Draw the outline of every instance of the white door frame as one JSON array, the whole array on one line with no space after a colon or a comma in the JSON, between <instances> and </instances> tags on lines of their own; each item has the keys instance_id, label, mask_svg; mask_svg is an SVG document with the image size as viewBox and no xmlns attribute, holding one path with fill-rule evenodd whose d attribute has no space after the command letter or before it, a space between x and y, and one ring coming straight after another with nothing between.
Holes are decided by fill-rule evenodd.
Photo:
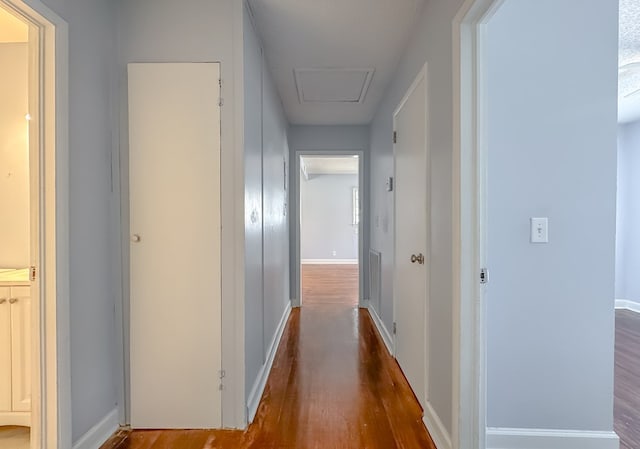
<instances>
[{"instance_id":1,"label":"white door frame","mask_svg":"<svg viewBox=\"0 0 640 449\"><path fill-rule=\"evenodd\" d=\"M292 307L300 307L302 303L301 258L300 198L301 200L300 185L300 160L301 156L343 156L358 155L359 199L359 206L360 216L358 232L359 244L358 254L359 258L359 308L367 307L364 296L364 270L366 265L364 261L364 216L364 207L367 191L365 184L364 161L364 150L295 150L295 163L294 167L295 179L295 209L296 211L294 219L295 223L295 243L294 272L297 297L292 300Z\"/></svg>"},{"instance_id":2,"label":"white door frame","mask_svg":"<svg viewBox=\"0 0 640 449\"><path fill-rule=\"evenodd\" d=\"M453 414L452 445L454 449L484 449L486 445L486 412L485 315L484 290L480 282L480 271L486 259L486 189L487 171L485 136L485 107L483 81L483 41L486 24L505 0L466 0L453 22L453 106L454 110L453 137L453 311Z\"/></svg>"},{"instance_id":3,"label":"white door frame","mask_svg":"<svg viewBox=\"0 0 640 449\"><path fill-rule=\"evenodd\" d=\"M417 206L419 208L424 206L426 210L426 235L425 273L426 293L424 314L423 345L425 350L424 377L424 397L420 399L426 408L428 401L428 392L429 352L428 329L430 305L430 265L431 261L430 252L431 248L430 209L431 180L430 171L431 165L429 147L429 108L428 63L425 63L393 113L393 128L395 133L397 128L396 118L419 84L424 78L425 86L425 94L423 99L425 106L425 126L424 130L425 146L425 160L426 164L424 168L427 179L426 184L428 188L426 204ZM397 242L397 226L393 235L394 272L393 293L393 320L395 325L397 314L397 293L396 272L399 261L395 258ZM397 179L396 166L396 143L393 147L393 174L394 184ZM393 357L397 356L396 339L396 333L392 332ZM394 219L397 223L396 214L396 203L395 199L397 192L394 185L393 192L394 199L393 214Z\"/></svg>"},{"instance_id":4,"label":"white door frame","mask_svg":"<svg viewBox=\"0 0 640 449\"><path fill-rule=\"evenodd\" d=\"M0 0L1 5L23 17L39 29L40 89L38 122L40 139L39 146L39 237L40 243L37 265L39 272L35 282L39 297L32 297L32 342L33 348L31 432L31 448L62 449L71 448L71 419L69 317L69 213L68 110L68 24L39 0Z\"/></svg>"}]
</instances>

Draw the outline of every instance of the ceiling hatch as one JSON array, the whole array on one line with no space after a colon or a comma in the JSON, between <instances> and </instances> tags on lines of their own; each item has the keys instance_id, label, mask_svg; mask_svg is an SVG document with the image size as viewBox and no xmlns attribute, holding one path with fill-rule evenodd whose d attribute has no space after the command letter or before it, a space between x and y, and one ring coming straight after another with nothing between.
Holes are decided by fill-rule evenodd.
<instances>
[{"instance_id":1,"label":"ceiling hatch","mask_svg":"<svg viewBox=\"0 0 640 449\"><path fill-rule=\"evenodd\" d=\"M294 75L300 104L319 103L363 103L374 74L374 69L336 68L312 68L308 69L294 69Z\"/></svg>"}]
</instances>

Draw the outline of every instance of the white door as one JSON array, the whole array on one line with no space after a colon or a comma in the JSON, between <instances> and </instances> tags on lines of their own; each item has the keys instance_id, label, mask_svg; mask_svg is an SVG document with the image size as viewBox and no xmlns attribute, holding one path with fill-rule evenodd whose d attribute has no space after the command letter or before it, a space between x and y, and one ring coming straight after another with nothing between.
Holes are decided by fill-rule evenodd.
<instances>
[{"instance_id":1,"label":"white door","mask_svg":"<svg viewBox=\"0 0 640 449\"><path fill-rule=\"evenodd\" d=\"M130 274L131 278L130 317L131 422L132 428L216 428L221 426L221 397L219 375L221 367L220 163L220 68L218 63L159 63L155 64L128 64L129 85L130 245Z\"/></svg>"},{"instance_id":2,"label":"white door","mask_svg":"<svg viewBox=\"0 0 640 449\"><path fill-rule=\"evenodd\" d=\"M12 407L13 411L22 412L27 412L31 410L31 344L32 329L31 326L31 310L32 306L31 299L30 287L26 286L20 286L16 287L11 287L10 307L11 311L12 355L11 359L12 383Z\"/></svg>"},{"instance_id":3,"label":"white door","mask_svg":"<svg viewBox=\"0 0 640 449\"><path fill-rule=\"evenodd\" d=\"M0 287L0 412L7 412L12 410L11 353L11 316L9 299L10 299L10 287Z\"/></svg>"},{"instance_id":4,"label":"white door","mask_svg":"<svg viewBox=\"0 0 640 449\"><path fill-rule=\"evenodd\" d=\"M428 236L429 196L427 179L429 174L427 151L427 108L426 101L427 89L426 70L425 66L394 114L395 143L394 148L395 172L395 252L394 285L394 309L396 328L396 333L394 342L396 358L420 403L424 406L426 401L427 369L427 339L426 318L428 303L428 268L429 259Z\"/></svg>"}]
</instances>

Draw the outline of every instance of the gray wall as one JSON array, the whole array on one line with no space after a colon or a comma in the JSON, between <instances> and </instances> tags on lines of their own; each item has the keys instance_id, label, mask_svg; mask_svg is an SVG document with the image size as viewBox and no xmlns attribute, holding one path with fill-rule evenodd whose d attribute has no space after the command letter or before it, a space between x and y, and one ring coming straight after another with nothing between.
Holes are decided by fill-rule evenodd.
<instances>
[{"instance_id":1,"label":"gray wall","mask_svg":"<svg viewBox=\"0 0 640 449\"><path fill-rule=\"evenodd\" d=\"M263 59L263 50L246 8L243 17L244 45L244 95L245 218L245 388L247 401L259 400L256 384L260 381L258 376L266 361L269 349L289 300L289 250L288 241L287 190L285 184L285 163L288 164L289 152L287 136L288 126L281 103ZM256 398L250 395L255 392Z\"/></svg>"},{"instance_id":2,"label":"gray wall","mask_svg":"<svg viewBox=\"0 0 640 449\"><path fill-rule=\"evenodd\" d=\"M310 175L308 180L301 176L300 186L301 194L301 259L358 259L358 245L359 241L358 226L353 224L353 188L358 187L359 175Z\"/></svg>"},{"instance_id":3,"label":"gray wall","mask_svg":"<svg viewBox=\"0 0 640 449\"><path fill-rule=\"evenodd\" d=\"M119 2L118 28L119 60L118 70L120 117L120 157L115 187L121 187L122 207L117 212L118 224L122 218L122 254L124 330L125 352L128 347L129 274L128 159L128 136L126 64L130 62L221 62L223 108L221 116L222 125L221 155L222 189L222 314L223 367L226 371L225 386L222 393L224 414L222 423L226 427L245 427L245 402L243 361L244 345L244 181L243 131L242 40L242 3L234 0L186 0L179 2L151 0L129 0ZM128 386L128 366L125 370ZM128 362L128 352L123 359Z\"/></svg>"},{"instance_id":4,"label":"gray wall","mask_svg":"<svg viewBox=\"0 0 640 449\"><path fill-rule=\"evenodd\" d=\"M487 300L487 424L491 427L611 431L613 427L614 261L616 172L617 2L599 0L586 3L581 0L507 0L487 26L487 58L488 212L488 267L490 271ZM549 217L549 244L530 244L529 217Z\"/></svg>"},{"instance_id":5,"label":"gray wall","mask_svg":"<svg viewBox=\"0 0 640 449\"><path fill-rule=\"evenodd\" d=\"M429 115L430 119L428 136L431 155L431 235L432 246L428 264L431 278L428 332L431 343L430 350L428 395L430 404L448 431L452 429L452 252L452 139L453 133L452 50L452 22L464 0L433 0L426 3L418 17L415 29L393 79L371 125L371 248L381 253L382 266L381 287L381 304L373 304L387 329L391 330L393 321L393 235L394 231L393 194L385 190L385 180L393 174L393 148L392 139L394 111L424 64L428 62Z\"/></svg>"},{"instance_id":6,"label":"gray wall","mask_svg":"<svg viewBox=\"0 0 640 449\"><path fill-rule=\"evenodd\" d=\"M315 126L298 125L289 127L290 157L291 162L289 172L289 178L293 181L298 174L295 169L296 151L320 151L324 154L348 150L363 151L363 184L360 191L362 207L362 217L369 216L369 161L370 157L369 144L369 127L356 125L348 126ZM369 230L365 225L363 235L363 245L364 259L362 263L363 278L362 283L362 294L366 300L369 296L369 271L368 264L369 242ZM290 291L295 304L299 304L299 297L300 286L296 281L296 267L291 264ZM290 209L290 217L297 217L298 212L297 197L295 182L291 182L289 195ZM290 227L290 258L293 262L296 258L295 243L297 239L296 228L293 221Z\"/></svg>"},{"instance_id":7,"label":"gray wall","mask_svg":"<svg viewBox=\"0 0 640 449\"><path fill-rule=\"evenodd\" d=\"M70 319L72 422L72 441L76 441L116 407L118 366L116 355L115 299L120 293L116 282L117 258L114 250L118 245L111 207L118 201L112 190L110 179L114 129L118 127L114 116L114 79L116 63L116 16L115 3L108 0L43 0L49 7L69 23L69 96L70 258Z\"/></svg>"},{"instance_id":8,"label":"gray wall","mask_svg":"<svg viewBox=\"0 0 640 449\"><path fill-rule=\"evenodd\" d=\"M640 121L619 126L618 139L618 189L616 255L616 298L628 300L640 303L640 251L640 208L638 199L640 195Z\"/></svg>"}]
</instances>

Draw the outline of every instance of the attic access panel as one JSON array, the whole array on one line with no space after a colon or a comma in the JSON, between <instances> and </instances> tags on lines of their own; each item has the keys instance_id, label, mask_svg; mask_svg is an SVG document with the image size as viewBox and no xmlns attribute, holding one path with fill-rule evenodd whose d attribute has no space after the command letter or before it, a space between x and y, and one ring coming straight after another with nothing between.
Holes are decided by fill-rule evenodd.
<instances>
[{"instance_id":1,"label":"attic access panel","mask_svg":"<svg viewBox=\"0 0 640 449\"><path fill-rule=\"evenodd\" d=\"M343 68L314 68L310 69L294 69L294 74L300 104L319 103L363 103L365 98L375 70L371 69Z\"/></svg>"}]
</instances>

